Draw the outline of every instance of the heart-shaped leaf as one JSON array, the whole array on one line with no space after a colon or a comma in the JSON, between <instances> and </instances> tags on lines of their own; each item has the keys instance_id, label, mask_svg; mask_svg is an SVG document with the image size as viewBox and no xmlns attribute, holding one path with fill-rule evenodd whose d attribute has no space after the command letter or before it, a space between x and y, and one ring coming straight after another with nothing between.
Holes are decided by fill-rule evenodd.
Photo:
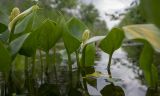
<instances>
[{"instance_id":1,"label":"heart-shaped leaf","mask_svg":"<svg viewBox=\"0 0 160 96\"><path fill-rule=\"evenodd\" d=\"M113 84L108 84L110 85L106 85L100 92L102 95L103 96L125 96L125 94L122 88L118 86L116 86Z\"/></svg>"},{"instance_id":2,"label":"heart-shaped leaf","mask_svg":"<svg viewBox=\"0 0 160 96\"><path fill-rule=\"evenodd\" d=\"M74 17L75 18L72 18L68 23L67 21L67 25L64 25L66 30L67 31L63 32L63 36L64 42L66 48L69 53L72 53L77 50L80 46L83 32L86 31L84 30L88 28L79 20Z\"/></svg>"},{"instance_id":3,"label":"heart-shaped leaf","mask_svg":"<svg viewBox=\"0 0 160 96\"><path fill-rule=\"evenodd\" d=\"M99 47L105 52L111 55L112 53L120 47L125 36L124 37L124 33L121 29L115 28L111 30L108 34L100 43Z\"/></svg>"},{"instance_id":4,"label":"heart-shaped leaf","mask_svg":"<svg viewBox=\"0 0 160 96\"><path fill-rule=\"evenodd\" d=\"M45 51L49 51L49 49L51 49L60 38L61 36L61 32L59 31L58 30L55 22L52 21L48 19L46 20L45 20L41 26L36 30L38 34L37 37L38 48L39 48Z\"/></svg>"}]
</instances>

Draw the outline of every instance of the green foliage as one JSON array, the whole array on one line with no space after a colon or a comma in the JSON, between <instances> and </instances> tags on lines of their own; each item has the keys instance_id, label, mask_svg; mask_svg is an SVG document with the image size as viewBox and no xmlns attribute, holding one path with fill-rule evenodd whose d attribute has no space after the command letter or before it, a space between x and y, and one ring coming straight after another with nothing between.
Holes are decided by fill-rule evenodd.
<instances>
[{"instance_id":1,"label":"green foliage","mask_svg":"<svg viewBox=\"0 0 160 96\"><path fill-rule=\"evenodd\" d=\"M15 28L14 32L15 30L14 34L18 34L24 32L30 32L31 30L32 24L34 13L32 13L30 14L23 19L22 18L22 22L21 20L18 24L16 24Z\"/></svg>"},{"instance_id":2,"label":"green foliage","mask_svg":"<svg viewBox=\"0 0 160 96\"><path fill-rule=\"evenodd\" d=\"M126 38L130 40L139 38L147 40L153 47L155 51L156 50L158 52L160 52L160 37L159 39L160 35L160 31L159 28L158 28L153 24L136 24L134 25L128 25L123 27L124 33L125 31Z\"/></svg>"},{"instance_id":3,"label":"green foliage","mask_svg":"<svg viewBox=\"0 0 160 96\"><path fill-rule=\"evenodd\" d=\"M153 58L154 51L152 47L149 43L148 41L142 40L143 44L144 44L141 54L139 62L140 64L140 68L144 70L145 71L149 71L150 72L152 68Z\"/></svg>"},{"instance_id":4,"label":"green foliage","mask_svg":"<svg viewBox=\"0 0 160 96\"><path fill-rule=\"evenodd\" d=\"M69 53L73 53L75 51L80 47L82 35L86 28L86 27L82 22L75 18L73 18L67 23L66 30L67 31L63 32L63 37L64 43L66 48Z\"/></svg>"},{"instance_id":5,"label":"green foliage","mask_svg":"<svg viewBox=\"0 0 160 96\"><path fill-rule=\"evenodd\" d=\"M0 71L4 72L8 72L10 68L11 62L11 56L7 49L5 47L2 43L1 41L0 44Z\"/></svg>"},{"instance_id":6,"label":"green foliage","mask_svg":"<svg viewBox=\"0 0 160 96\"><path fill-rule=\"evenodd\" d=\"M9 74L4 74L9 76L9 80L5 80L6 84L4 90L8 90L6 95L19 92L19 90L24 90L31 94L35 96L58 96L62 95L59 87L59 83L61 83L57 77L59 74L56 69L56 65L60 61L56 61L58 52L55 50L59 49L55 46L62 37L63 39L64 46L67 52L68 58L68 65L64 66L69 69L68 75L69 79L68 83L67 94L70 96L76 96L74 95L83 96L89 96L87 86L87 82L93 86L96 87L96 78L101 77L106 77L111 84L105 86L101 91L102 96L124 96L124 92L122 88L113 84L114 80L113 79L110 71L110 67L112 56L115 50L121 47L123 40L125 36L123 30L116 28L112 29L106 36L96 36L89 39L89 31L84 31L89 28L78 19L74 17L67 22L65 20L64 16L60 14L58 18L55 17L54 21L50 19L46 19L46 17L41 15L37 12L32 12L29 14L25 14L24 18L16 19L12 27L13 28L9 34L10 36L4 44L0 42L0 71L5 72L9 72ZM146 80L150 87L156 87L158 82L158 72L157 68L153 64L153 57L154 50L150 44L152 40L150 36L145 36L145 38L137 33L129 32L137 35L133 38L141 37L143 38L139 40L144 43L143 49L140 58L140 66L144 73ZM99 72L95 72L94 63L95 62L96 48L95 44L99 44L99 48L103 51L109 54L109 58L107 70L109 75L109 80L107 75ZM89 20L97 18L98 14L96 10L93 10L95 6L89 6L87 10L92 10L94 11L92 15L88 14ZM74 51L76 54L77 66L77 70L72 70L73 68L71 55ZM25 87L27 89L22 89L23 86L19 82L24 82L23 76L25 76ZM158 39L154 39L153 41L158 41L155 44L157 48L159 48ZM95 23L94 19L93 21L88 21L91 23ZM156 34L158 37L158 34L154 32L153 38ZM91 79L87 77L94 77L95 79ZM86 11L85 15L91 11ZM21 72L25 72L19 74L15 72ZM25 55L22 57L18 54ZM38 5L34 7L39 8ZM101 21L96 20L97 23ZM2 28L4 33L5 29ZM51 74L54 73L55 77ZM17 75L20 78L16 78ZM55 16L58 16L56 13ZM100 43L96 42L100 41ZM79 59L81 56L81 60ZM38 54L37 49L39 52ZM53 79L56 78L56 80Z\"/></svg>"},{"instance_id":7,"label":"green foliage","mask_svg":"<svg viewBox=\"0 0 160 96\"><path fill-rule=\"evenodd\" d=\"M45 20L41 26L36 30L37 34L37 38L38 48L39 48L47 52L48 50L49 52L49 48L50 50L60 38L61 36L61 32L58 32L56 27L56 23L48 19L46 20Z\"/></svg>"},{"instance_id":8,"label":"green foliage","mask_svg":"<svg viewBox=\"0 0 160 96\"><path fill-rule=\"evenodd\" d=\"M85 52L85 66L88 67L95 65L94 64L95 58L95 54L96 50L95 49L95 45L93 44L88 44L90 45L86 45ZM83 56L83 55L82 54L82 56Z\"/></svg>"},{"instance_id":9,"label":"green foliage","mask_svg":"<svg viewBox=\"0 0 160 96\"><path fill-rule=\"evenodd\" d=\"M151 87L156 87L158 83L157 79L158 81L158 75L157 68L156 68L154 64L153 66L153 60L154 50L151 45L150 45L148 41L144 40L139 40L142 42L143 42L144 45L141 53L139 61L140 65L140 68L143 70L145 77L146 80L148 85Z\"/></svg>"},{"instance_id":10,"label":"green foliage","mask_svg":"<svg viewBox=\"0 0 160 96\"><path fill-rule=\"evenodd\" d=\"M14 56L18 53L22 46L25 41L29 35L29 33L27 33L19 37L14 40L9 44L9 48L11 52L11 55Z\"/></svg>"},{"instance_id":11,"label":"green foliage","mask_svg":"<svg viewBox=\"0 0 160 96\"><path fill-rule=\"evenodd\" d=\"M115 28L111 30L108 34L100 43L99 47L105 52L111 55L112 53L120 47L124 38L124 33L121 29Z\"/></svg>"},{"instance_id":12,"label":"green foliage","mask_svg":"<svg viewBox=\"0 0 160 96\"><path fill-rule=\"evenodd\" d=\"M0 24L0 33L1 33L7 30L7 26L1 23Z\"/></svg>"},{"instance_id":13,"label":"green foliage","mask_svg":"<svg viewBox=\"0 0 160 96\"><path fill-rule=\"evenodd\" d=\"M29 36L27 37L22 46L20 50L19 51L20 54L23 55L30 57L34 55L36 51L37 47L37 41L38 43L37 38L37 32L31 32Z\"/></svg>"},{"instance_id":14,"label":"green foliage","mask_svg":"<svg viewBox=\"0 0 160 96\"><path fill-rule=\"evenodd\" d=\"M144 18L145 18L150 22L154 23L155 24L159 27L160 27L160 20L159 19L160 15L160 11L159 13L160 5L159 7L160 1L158 0L141 0L140 4L142 15L143 13Z\"/></svg>"},{"instance_id":15,"label":"green foliage","mask_svg":"<svg viewBox=\"0 0 160 96\"><path fill-rule=\"evenodd\" d=\"M81 22L81 21L74 17L70 20L69 20L67 24L70 34L80 41L81 41L83 32L86 31L84 30L88 28Z\"/></svg>"},{"instance_id":16,"label":"green foliage","mask_svg":"<svg viewBox=\"0 0 160 96\"><path fill-rule=\"evenodd\" d=\"M135 6L128 11L130 12L128 12L123 16L125 16L122 20L118 26L122 27L127 25L136 24L142 24L147 23L145 18L144 18L140 12L140 6L136 5L138 6Z\"/></svg>"},{"instance_id":17,"label":"green foliage","mask_svg":"<svg viewBox=\"0 0 160 96\"><path fill-rule=\"evenodd\" d=\"M125 96L124 92L122 88L118 86L113 85L115 84L110 84L108 85L107 85L100 91L102 95L103 96Z\"/></svg>"}]
</instances>

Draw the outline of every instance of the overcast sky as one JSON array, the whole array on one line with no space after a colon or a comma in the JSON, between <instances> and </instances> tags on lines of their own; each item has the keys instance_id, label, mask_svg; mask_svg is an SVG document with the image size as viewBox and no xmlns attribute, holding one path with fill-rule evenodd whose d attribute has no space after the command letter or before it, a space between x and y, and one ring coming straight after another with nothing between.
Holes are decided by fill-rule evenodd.
<instances>
[{"instance_id":1,"label":"overcast sky","mask_svg":"<svg viewBox=\"0 0 160 96\"><path fill-rule=\"evenodd\" d=\"M113 13L117 11L120 12L124 12L124 9L128 8L129 7L130 7L131 2L135 1L136 0L81 0L84 2L90 4L88 3L93 3L98 10L99 10L100 14L100 16L104 19L105 19L106 22L109 29L110 29L114 26L120 22L120 20L111 21L110 18L111 17L106 16L105 13Z\"/></svg>"}]
</instances>

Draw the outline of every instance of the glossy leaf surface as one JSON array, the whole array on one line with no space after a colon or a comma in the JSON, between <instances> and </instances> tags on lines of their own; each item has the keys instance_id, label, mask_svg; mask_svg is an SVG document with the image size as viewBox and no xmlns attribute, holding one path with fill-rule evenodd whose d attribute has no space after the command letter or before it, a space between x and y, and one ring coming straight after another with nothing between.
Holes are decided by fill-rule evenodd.
<instances>
[{"instance_id":1,"label":"glossy leaf surface","mask_svg":"<svg viewBox=\"0 0 160 96\"><path fill-rule=\"evenodd\" d=\"M105 52L111 55L112 53L120 47L124 38L124 33L121 29L115 28L111 30L108 34L100 43L99 47Z\"/></svg>"}]
</instances>

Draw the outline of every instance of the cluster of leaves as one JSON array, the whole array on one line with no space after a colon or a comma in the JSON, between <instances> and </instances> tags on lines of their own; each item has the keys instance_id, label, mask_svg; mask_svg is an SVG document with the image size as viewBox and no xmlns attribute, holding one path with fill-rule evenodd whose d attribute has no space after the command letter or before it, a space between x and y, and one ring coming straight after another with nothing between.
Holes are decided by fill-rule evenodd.
<instances>
[{"instance_id":1,"label":"cluster of leaves","mask_svg":"<svg viewBox=\"0 0 160 96\"><path fill-rule=\"evenodd\" d=\"M69 87L67 93L70 96L89 96L87 87L87 83L90 83L87 77L88 74L94 74L94 70L89 71L90 68L93 68L96 48L95 42L100 42L98 48L99 48L106 53L110 55L107 70L108 70L109 78L113 78L110 69L112 56L115 50L121 47L124 37L125 39L125 33L129 35L128 31L117 28L113 28L106 36L96 36L89 39L89 32L84 30L88 29L86 25L82 23L78 18L72 17L71 19L67 20L61 15L54 20L43 17L40 16L43 15L39 13L37 5L35 5L23 12L16 16L10 23L7 28L4 24L0 24L0 66L0 70L3 74L5 78L6 83L4 89L7 89L8 91L4 90L4 92L2 92L2 96L10 95L13 93L17 93L18 88L14 88L16 84L12 84L14 79L12 75L14 70L13 65L16 63L20 63L18 60L19 55L25 56L21 63L24 63L25 67L24 69L26 78L25 87L27 87L27 92L32 94L35 96L49 96L53 95L56 96L60 96L61 94L60 90L58 86L58 80L56 80L56 84L50 84L49 72L50 72L49 68L51 64L50 55L52 51L55 59L57 55L55 54L56 50L51 51L51 49L54 49L59 40L62 40L68 57L68 65L67 65L69 73ZM157 87L158 79L158 75L156 67L153 64L153 60L152 55L153 57L154 50L152 46L159 49L159 45L155 47L154 43L151 46L145 37L141 39L137 39L144 44L144 45L140 59L140 66L144 72L146 80L150 87ZM109 95L118 96L124 96L124 92L119 86L115 86L113 81L110 85L107 85L100 91L103 96ZM42 64L41 75L42 75L40 87L39 86L35 88L36 84L35 83L35 74L35 70L37 53L38 49L40 51L40 55L41 59L40 60ZM74 52L76 54L76 60L78 68L77 81L74 81L74 77L72 67L72 56ZM45 62L46 63L42 62L41 52L45 53ZM31 69L32 73L28 72L29 69L28 66L31 65ZM57 74L55 66L54 69L55 77ZM28 62L28 58L32 58L32 62ZM132 38L128 39L142 38L141 37L136 37ZM45 79L43 75L43 74L45 74ZM9 27L9 30L6 29ZM127 37L131 36L126 35ZM43 67L44 64L45 70Z\"/></svg>"}]
</instances>

